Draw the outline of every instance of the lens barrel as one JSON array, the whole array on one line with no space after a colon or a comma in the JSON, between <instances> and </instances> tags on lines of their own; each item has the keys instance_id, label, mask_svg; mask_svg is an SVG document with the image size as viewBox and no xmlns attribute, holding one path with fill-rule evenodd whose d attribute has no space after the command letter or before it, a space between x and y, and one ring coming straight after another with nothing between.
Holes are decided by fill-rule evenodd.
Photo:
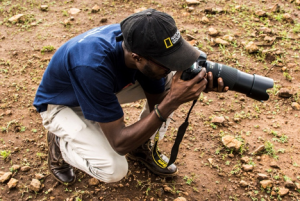
<instances>
[{"instance_id":1,"label":"lens barrel","mask_svg":"<svg viewBox=\"0 0 300 201\"><path fill-rule=\"evenodd\" d=\"M249 97L256 100L260 101L269 99L269 95L266 93L266 89L273 88L274 83L273 79L254 74L254 75L249 74L238 70L229 66L209 61L207 61L205 65L207 72L213 72L214 83L214 87L218 87L217 78L222 77L224 84L224 86L228 86L230 90L236 91L245 94Z\"/></svg>"}]
</instances>

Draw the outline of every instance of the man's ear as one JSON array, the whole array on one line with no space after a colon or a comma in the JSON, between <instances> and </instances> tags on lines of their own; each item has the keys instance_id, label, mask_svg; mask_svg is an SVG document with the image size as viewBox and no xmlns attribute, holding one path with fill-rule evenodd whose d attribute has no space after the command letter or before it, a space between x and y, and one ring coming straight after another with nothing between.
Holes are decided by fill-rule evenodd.
<instances>
[{"instance_id":1,"label":"man's ear","mask_svg":"<svg viewBox=\"0 0 300 201\"><path fill-rule=\"evenodd\" d=\"M142 59L142 57L135 53L131 53L132 58L137 62L140 62Z\"/></svg>"}]
</instances>

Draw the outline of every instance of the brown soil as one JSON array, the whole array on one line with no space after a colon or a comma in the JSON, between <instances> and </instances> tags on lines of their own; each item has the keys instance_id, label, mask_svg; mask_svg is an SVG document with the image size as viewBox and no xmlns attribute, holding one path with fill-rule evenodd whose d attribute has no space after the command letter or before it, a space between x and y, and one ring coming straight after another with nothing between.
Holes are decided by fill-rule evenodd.
<instances>
[{"instance_id":1,"label":"brown soil","mask_svg":"<svg viewBox=\"0 0 300 201\"><path fill-rule=\"evenodd\" d=\"M299 55L300 9L299 1L257 0L250 1L242 0L217 0L201 1L199 5L188 6L184 0L140 1L121 0L91 1L68 0L62 1L54 1L18 0L14 1L0 0L0 90L1 94L0 105L0 154L5 157L5 153L12 152L6 159L0 159L1 172L14 172L12 177L18 180L18 186L9 190L7 181L1 184L0 200L148 200L173 200L181 196L189 200L296 200L300 198L300 189L290 187L288 195L278 196L277 187L283 188L287 179L300 184L299 158L300 144L299 111L292 108L291 102L299 102ZM47 168L47 157L46 132L41 123L41 118L32 105L36 90L48 63L55 51L42 53L43 47L52 46L57 49L69 39L94 27L119 22L128 15L143 7L157 9L169 13L174 17L183 36L208 54L208 59L235 67L242 71L270 77L275 80L275 88L269 92L271 98L263 103L251 99L240 93L230 92L224 94L204 93L199 99L190 118L190 125L181 145L176 164L179 170L178 176L171 178L161 178L152 174L141 164L129 160L130 170L127 177L117 183L111 184L101 183L95 187L88 184L91 177L76 169L78 181L69 187L59 184L49 172ZM175 112L174 119L163 141L159 143L160 150L168 156L175 139L177 129L184 120L191 103L186 103ZM124 105L125 118L128 125L136 121L144 102L145 101ZM220 31L219 38L229 34L235 38L225 47L214 45L211 41L212 37L207 33L210 26ZM223 135L232 135L244 143L239 151L231 151L222 144L221 139ZM42 189L38 192L29 191L30 183L37 173L45 174L45 178L41 179ZM257 177L257 173L265 173L273 182L274 188L262 188ZM248 54L242 42L254 41L260 48L258 53ZM254 168L250 173L242 170L241 156L248 156ZM7 20L15 14L25 14L24 22L11 23ZM224 116L226 120L225 125L216 125L211 123L213 116ZM282 98L277 95L280 88L288 88L291 92L291 98ZM12 165L31 166L30 170L26 172L11 170ZM252 151L262 144L267 148L258 155L251 155ZM264 43L264 36L277 37L272 45ZM76 15L68 14L69 8L78 8L82 10ZM267 11L267 16L261 18L254 13L259 10ZM284 20L284 13L290 13L294 23ZM270 10L277 2L280 6L280 11L274 13ZM100 6L100 12L92 13L92 7L96 4ZM40 11L40 4L49 5L48 11ZM201 22L202 16L207 16L209 20L208 25ZM261 27L271 28L272 32L264 33ZM241 179L249 184L244 188L240 184ZM276 162L279 168L270 167L271 162ZM74 20L64 24L73 15ZM213 159L212 165L207 159Z\"/></svg>"}]
</instances>

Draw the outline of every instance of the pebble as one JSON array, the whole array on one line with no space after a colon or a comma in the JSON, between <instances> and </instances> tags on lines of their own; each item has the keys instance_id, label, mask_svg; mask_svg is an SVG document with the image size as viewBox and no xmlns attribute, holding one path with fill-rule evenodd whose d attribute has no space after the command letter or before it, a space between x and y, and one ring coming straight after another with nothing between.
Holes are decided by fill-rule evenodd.
<instances>
[{"instance_id":1,"label":"pebble","mask_svg":"<svg viewBox=\"0 0 300 201\"><path fill-rule=\"evenodd\" d=\"M16 23L24 20L24 16L23 18L24 14L19 14L15 15L7 20L10 22L15 22Z\"/></svg>"},{"instance_id":2,"label":"pebble","mask_svg":"<svg viewBox=\"0 0 300 201\"><path fill-rule=\"evenodd\" d=\"M255 42L252 41L248 43L245 47L245 48L249 53L253 53L258 51L259 49L257 45L253 43Z\"/></svg>"},{"instance_id":3,"label":"pebble","mask_svg":"<svg viewBox=\"0 0 300 201\"><path fill-rule=\"evenodd\" d=\"M18 180L13 178L11 178L9 182L7 184L9 188L10 189L16 187L18 183Z\"/></svg>"},{"instance_id":4,"label":"pebble","mask_svg":"<svg viewBox=\"0 0 300 201\"><path fill-rule=\"evenodd\" d=\"M20 165L13 165L12 168L14 170L19 170L20 169Z\"/></svg>"},{"instance_id":5,"label":"pebble","mask_svg":"<svg viewBox=\"0 0 300 201\"><path fill-rule=\"evenodd\" d=\"M23 172L26 172L30 170L32 168L28 166L23 166L23 168L22 166L20 170Z\"/></svg>"},{"instance_id":6,"label":"pebble","mask_svg":"<svg viewBox=\"0 0 300 201\"><path fill-rule=\"evenodd\" d=\"M288 98L292 96L293 95L290 89L286 88L281 88L278 93L278 96L284 98Z\"/></svg>"},{"instance_id":7,"label":"pebble","mask_svg":"<svg viewBox=\"0 0 300 201\"><path fill-rule=\"evenodd\" d=\"M41 5L40 8L42 11L48 11L48 5Z\"/></svg>"},{"instance_id":8,"label":"pebble","mask_svg":"<svg viewBox=\"0 0 300 201\"><path fill-rule=\"evenodd\" d=\"M235 148L237 151L241 146L242 144L243 143L237 140L232 136L231 135L227 135L223 137L222 136L222 141L223 145L224 145L229 148Z\"/></svg>"},{"instance_id":9,"label":"pebble","mask_svg":"<svg viewBox=\"0 0 300 201\"><path fill-rule=\"evenodd\" d=\"M245 156L241 158L241 161L244 163L249 163L250 160L249 157Z\"/></svg>"},{"instance_id":10,"label":"pebble","mask_svg":"<svg viewBox=\"0 0 300 201\"><path fill-rule=\"evenodd\" d=\"M204 25L205 24L209 23L209 19L205 16L204 15L201 19L201 21Z\"/></svg>"},{"instance_id":11,"label":"pebble","mask_svg":"<svg viewBox=\"0 0 300 201\"><path fill-rule=\"evenodd\" d=\"M282 187L280 187L278 193L278 195L283 196L289 193L289 189Z\"/></svg>"},{"instance_id":12,"label":"pebble","mask_svg":"<svg viewBox=\"0 0 300 201\"><path fill-rule=\"evenodd\" d=\"M240 186L245 187L249 186L248 185L248 183L246 181L242 180L240 182Z\"/></svg>"},{"instance_id":13,"label":"pebble","mask_svg":"<svg viewBox=\"0 0 300 201\"><path fill-rule=\"evenodd\" d=\"M242 165L242 169L246 172L252 171L254 168L254 166L252 165L244 165L246 164Z\"/></svg>"},{"instance_id":14,"label":"pebble","mask_svg":"<svg viewBox=\"0 0 300 201\"><path fill-rule=\"evenodd\" d=\"M80 11L80 9L76 8L70 8L68 12L69 14L74 15L78 14Z\"/></svg>"},{"instance_id":15,"label":"pebble","mask_svg":"<svg viewBox=\"0 0 300 201\"><path fill-rule=\"evenodd\" d=\"M5 172L0 178L0 182L3 183L11 178L12 174L12 172Z\"/></svg>"},{"instance_id":16,"label":"pebble","mask_svg":"<svg viewBox=\"0 0 300 201\"><path fill-rule=\"evenodd\" d=\"M92 8L92 12L95 13L100 11L100 7L98 5L94 5Z\"/></svg>"},{"instance_id":17,"label":"pebble","mask_svg":"<svg viewBox=\"0 0 300 201\"><path fill-rule=\"evenodd\" d=\"M283 13L283 20L284 20L290 23L293 23L294 21L289 13L285 13L284 15Z\"/></svg>"},{"instance_id":18,"label":"pebble","mask_svg":"<svg viewBox=\"0 0 300 201\"><path fill-rule=\"evenodd\" d=\"M257 179L260 180L268 180L269 178L266 174L258 173L257 175Z\"/></svg>"},{"instance_id":19,"label":"pebble","mask_svg":"<svg viewBox=\"0 0 300 201\"><path fill-rule=\"evenodd\" d=\"M101 18L100 21L102 23L104 23L108 21L107 18Z\"/></svg>"},{"instance_id":20,"label":"pebble","mask_svg":"<svg viewBox=\"0 0 300 201\"><path fill-rule=\"evenodd\" d=\"M259 10L255 11L255 14L260 17L264 17L267 16L266 12L262 10Z\"/></svg>"},{"instance_id":21,"label":"pebble","mask_svg":"<svg viewBox=\"0 0 300 201\"><path fill-rule=\"evenodd\" d=\"M265 146L263 145L261 145L255 149L252 153L252 155L255 155L260 152L264 150L265 150Z\"/></svg>"},{"instance_id":22,"label":"pebble","mask_svg":"<svg viewBox=\"0 0 300 201\"><path fill-rule=\"evenodd\" d=\"M173 200L175 201L187 201L187 199L183 197L179 197L175 199Z\"/></svg>"},{"instance_id":23,"label":"pebble","mask_svg":"<svg viewBox=\"0 0 300 201\"><path fill-rule=\"evenodd\" d=\"M292 181L288 180L285 182L285 187L287 188L291 188L292 189L296 188L296 186Z\"/></svg>"},{"instance_id":24,"label":"pebble","mask_svg":"<svg viewBox=\"0 0 300 201\"><path fill-rule=\"evenodd\" d=\"M186 0L186 2L188 6L195 5L199 5L200 3L200 1L196 0Z\"/></svg>"},{"instance_id":25,"label":"pebble","mask_svg":"<svg viewBox=\"0 0 300 201\"><path fill-rule=\"evenodd\" d=\"M270 180L264 180L260 181L261 186L265 189L265 188L269 187L272 187L273 186L273 182Z\"/></svg>"},{"instance_id":26,"label":"pebble","mask_svg":"<svg viewBox=\"0 0 300 201\"><path fill-rule=\"evenodd\" d=\"M32 180L29 187L32 191L38 192L40 190L41 186L41 182L40 181L36 179L32 179Z\"/></svg>"},{"instance_id":27,"label":"pebble","mask_svg":"<svg viewBox=\"0 0 300 201\"><path fill-rule=\"evenodd\" d=\"M39 174L35 174L35 178L41 180L39 179L44 179L46 177L42 174L38 173Z\"/></svg>"},{"instance_id":28,"label":"pebble","mask_svg":"<svg viewBox=\"0 0 300 201\"><path fill-rule=\"evenodd\" d=\"M293 109L299 111L300 109L300 105L296 102L292 102L291 106L292 106Z\"/></svg>"},{"instance_id":29,"label":"pebble","mask_svg":"<svg viewBox=\"0 0 300 201\"><path fill-rule=\"evenodd\" d=\"M208 29L209 33L207 33L211 36L217 36L219 33L219 31L212 27L211 27Z\"/></svg>"},{"instance_id":30,"label":"pebble","mask_svg":"<svg viewBox=\"0 0 300 201\"><path fill-rule=\"evenodd\" d=\"M88 180L88 184L91 186L95 186L99 184L100 183L98 179L94 178L92 178Z\"/></svg>"},{"instance_id":31,"label":"pebble","mask_svg":"<svg viewBox=\"0 0 300 201\"><path fill-rule=\"evenodd\" d=\"M226 41L220 38L216 38L215 42L217 43L215 44L220 44L226 46L230 44Z\"/></svg>"}]
</instances>

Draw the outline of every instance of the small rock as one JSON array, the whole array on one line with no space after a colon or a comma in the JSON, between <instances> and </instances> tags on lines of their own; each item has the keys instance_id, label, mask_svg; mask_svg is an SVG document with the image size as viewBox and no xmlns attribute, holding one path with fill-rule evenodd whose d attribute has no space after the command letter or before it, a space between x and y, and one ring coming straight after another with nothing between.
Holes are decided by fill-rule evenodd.
<instances>
[{"instance_id":1,"label":"small rock","mask_svg":"<svg viewBox=\"0 0 300 201\"><path fill-rule=\"evenodd\" d=\"M80 9L76 8L70 8L68 12L69 14L74 15L78 14L80 11Z\"/></svg>"},{"instance_id":2,"label":"small rock","mask_svg":"<svg viewBox=\"0 0 300 201\"><path fill-rule=\"evenodd\" d=\"M283 71L283 72L287 70L287 67L283 67L282 66L281 71Z\"/></svg>"},{"instance_id":3,"label":"small rock","mask_svg":"<svg viewBox=\"0 0 300 201\"><path fill-rule=\"evenodd\" d=\"M17 14L19 15L14 15L14 16L8 19L8 21L12 23L13 22L17 23L18 22L24 21L24 14Z\"/></svg>"},{"instance_id":4,"label":"small rock","mask_svg":"<svg viewBox=\"0 0 300 201\"><path fill-rule=\"evenodd\" d=\"M183 197L179 197L175 199L173 200L175 201L187 201L187 199Z\"/></svg>"},{"instance_id":5,"label":"small rock","mask_svg":"<svg viewBox=\"0 0 300 201\"><path fill-rule=\"evenodd\" d=\"M281 88L278 93L278 95L279 97L288 98L292 96L293 95L291 91L289 89L285 88Z\"/></svg>"},{"instance_id":6,"label":"small rock","mask_svg":"<svg viewBox=\"0 0 300 201\"><path fill-rule=\"evenodd\" d=\"M241 160L243 163L248 163L250 161L249 157L245 156L246 157L242 157Z\"/></svg>"},{"instance_id":7,"label":"small rock","mask_svg":"<svg viewBox=\"0 0 300 201\"><path fill-rule=\"evenodd\" d=\"M281 188L280 186L278 193L278 195L283 196L289 193L289 189L283 188L285 187Z\"/></svg>"},{"instance_id":8,"label":"small rock","mask_svg":"<svg viewBox=\"0 0 300 201\"><path fill-rule=\"evenodd\" d=\"M204 25L205 24L209 23L209 19L205 16L204 15L201 19L201 21Z\"/></svg>"},{"instance_id":9,"label":"small rock","mask_svg":"<svg viewBox=\"0 0 300 201\"><path fill-rule=\"evenodd\" d=\"M218 32L215 28L211 27L208 29L209 33L207 33L211 36L217 36L219 34L219 30Z\"/></svg>"},{"instance_id":10,"label":"small rock","mask_svg":"<svg viewBox=\"0 0 300 201\"><path fill-rule=\"evenodd\" d=\"M211 120L212 123L219 125L223 124L225 122L225 118L222 116L218 116L220 117L216 116L212 118L214 119Z\"/></svg>"},{"instance_id":11,"label":"small rock","mask_svg":"<svg viewBox=\"0 0 300 201\"><path fill-rule=\"evenodd\" d=\"M266 17L267 15L268 14L264 11L262 10L258 10L254 13L258 16L261 17Z\"/></svg>"},{"instance_id":12,"label":"small rock","mask_svg":"<svg viewBox=\"0 0 300 201\"><path fill-rule=\"evenodd\" d=\"M215 42L218 44L219 44L226 46L230 44L226 41L219 38L216 38Z\"/></svg>"},{"instance_id":13,"label":"small rock","mask_svg":"<svg viewBox=\"0 0 300 201\"><path fill-rule=\"evenodd\" d=\"M186 2L188 6L194 5L198 5L201 3L197 0L186 0Z\"/></svg>"},{"instance_id":14,"label":"small rock","mask_svg":"<svg viewBox=\"0 0 300 201\"><path fill-rule=\"evenodd\" d=\"M252 153L252 155L255 155L260 152L264 150L265 150L265 146L264 145L260 145L259 147L255 149Z\"/></svg>"},{"instance_id":15,"label":"small rock","mask_svg":"<svg viewBox=\"0 0 300 201\"><path fill-rule=\"evenodd\" d=\"M300 109L300 105L296 102L292 102L291 106L292 106L293 109L299 111Z\"/></svg>"},{"instance_id":16,"label":"small rock","mask_svg":"<svg viewBox=\"0 0 300 201\"><path fill-rule=\"evenodd\" d=\"M14 171L17 170L21 169L20 168L20 165L13 165L12 168Z\"/></svg>"},{"instance_id":17,"label":"small rock","mask_svg":"<svg viewBox=\"0 0 300 201\"><path fill-rule=\"evenodd\" d=\"M101 18L100 21L102 23L104 23L108 21L107 18Z\"/></svg>"},{"instance_id":18,"label":"small rock","mask_svg":"<svg viewBox=\"0 0 300 201\"><path fill-rule=\"evenodd\" d=\"M71 25L71 23L70 19L65 19L64 21L64 25L67 26L67 25Z\"/></svg>"},{"instance_id":19,"label":"small rock","mask_svg":"<svg viewBox=\"0 0 300 201\"><path fill-rule=\"evenodd\" d=\"M189 41L197 39L193 36L189 34L186 34L187 40Z\"/></svg>"},{"instance_id":20,"label":"small rock","mask_svg":"<svg viewBox=\"0 0 300 201\"><path fill-rule=\"evenodd\" d=\"M252 171L254 168L254 166L252 165L244 165L246 164L242 165L242 169L246 172Z\"/></svg>"},{"instance_id":21,"label":"small rock","mask_svg":"<svg viewBox=\"0 0 300 201\"><path fill-rule=\"evenodd\" d=\"M261 161L261 158L262 157L258 156L255 158L259 161Z\"/></svg>"},{"instance_id":22,"label":"small rock","mask_svg":"<svg viewBox=\"0 0 300 201\"><path fill-rule=\"evenodd\" d=\"M42 11L48 11L48 5L41 5L40 8Z\"/></svg>"},{"instance_id":23,"label":"small rock","mask_svg":"<svg viewBox=\"0 0 300 201\"><path fill-rule=\"evenodd\" d=\"M41 180L39 179L44 179L45 176L43 174L37 173L39 174L35 174L35 178Z\"/></svg>"},{"instance_id":24,"label":"small rock","mask_svg":"<svg viewBox=\"0 0 300 201\"><path fill-rule=\"evenodd\" d=\"M276 162L274 161L273 160L270 164L270 167L276 168L280 169L280 168Z\"/></svg>"},{"instance_id":25,"label":"small rock","mask_svg":"<svg viewBox=\"0 0 300 201\"><path fill-rule=\"evenodd\" d=\"M265 36L264 41L266 41L270 43L275 41L276 37L273 37Z\"/></svg>"},{"instance_id":26,"label":"small rock","mask_svg":"<svg viewBox=\"0 0 300 201\"><path fill-rule=\"evenodd\" d=\"M192 7L187 7L187 11L190 12L194 11L194 8Z\"/></svg>"},{"instance_id":27,"label":"small rock","mask_svg":"<svg viewBox=\"0 0 300 201\"><path fill-rule=\"evenodd\" d=\"M209 163L212 164L213 164L213 159L212 158L208 158Z\"/></svg>"},{"instance_id":28,"label":"small rock","mask_svg":"<svg viewBox=\"0 0 300 201\"><path fill-rule=\"evenodd\" d=\"M254 41L253 43L252 41L248 43L245 47L245 48L249 53L253 53L258 51L259 49L257 45L255 43L254 45Z\"/></svg>"},{"instance_id":29,"label":"small rock","mask_svg":"<svg viewBox=\"0 0 300 201\"><path fill-rule=\"evenodd\" d=\"M296 0L295 3L296 6L300 6L300 0Z\"/></svg>"},{"instance_id":30,"label":"small rock","mask_svg":"<svg viewBox=\"0 0 300 201\"><path fill-rule=\"evenodd\" d=\"M259 29L259 31L264 33L265 34L271 34L272 33L272 29L271 29L267 27L263 27Z\"/></svg>"},{"instance_id":31,"label":"small rock","mask_svg":"<svg viewBox=\"0 0 300 201\"><path fill-rule=\"evenodd\" d=\"M227 135L223 137L222 138L223 145L224 145L229 148L235 148L237 151L241 146L242 144L243 143L237 140L236 140L233 136Z\"/></svg>"},{"instance_id":32,"label":"small rock","mask_svg":"<svg viewBox=\"0 0 300 201\"><path fill-rule=\"evenodd\" d=\"M32 168L28 166L23 166L23 168L22 166L20 170L23 172L26 172L30 170Z\"/></svg>"},{"instance_id":33,"label":"small rock","mask_svg":"<svg viewBox=\"0 0 300 201\"><path fill-rule=\"evenodd\" d=\"M8 115L12 115L12 111L11 110L7 110L5 113L5 115L10 116Z\"/></svg>"},{"instance_id":34,"label":"small rock","mask_svg":"<svg viewBox=\"0 0 300 201\"><path fill-rule=\"evenodd\" d=\"M0 182L3 183L11 178L12 174L12 172L5 172L0 178Z\"/></svg>"},{"instance_id":35,"label":"small rock","mask_svg":"<svg viewBox=\"0 0 300 201\"><path fill-rule=\"evenodd\" d=\"M100 183L98 179L94 178L92 178L88 180L88 184L91 186L95 186L99 184Z\"/></svg>"},{"instance_id":36,"label":"small rock","mask_svg":"<svg viewBox=\"0 0 300 201\"><path fill-rule=\"evenodd\" d=\"M11 178L9 182L7 184L9 188L10 189L16 187L18 183L18 180L17 180L13 178Z\"/></svg>"},{"instance_id":37,"label":"small rock","mask_svg":"<svg viewBox=\"0 0 300 201\"><path fill-rule=\"evenodd\" d=\"M260 181L261 186L265 189L265 188L269 187L272 187L273 186L273 182L270 180L264 180Z\"/></svg>"},{"instance_id":38,"label":"small rock","mask_svg":"<svg viewBox=\"0 0 300 201\"><path fill-rule=\"evenodd\" d=\"M279 4L275 4L274 6L270 8L271 12L279 12L280 10L280 5Z\"/></svg>"},{"instance_id":39,"label":"small rock","mask_svg":"<svg viewBox=\"0 0 300 201\"><path fill-rule=\"evenodd\" d=\"M293 23L294 21L289 13L285 13L284 15L283 13L283 20L284 20L290 23Z\"/></svg>"},{"instance_id":40,"label":"small rock","mask_svg":"<svg viewBox=\"0 0 300 201\"><path fill-rule=\"evenodd\" d=\"M296 186L292 181L288 180L285 182L285 187L287 188L291 188L292 189L296 188Z\"/></svg>"},{"instance_id":41,"label":"small rock","mask_svg":"<svg viewBox=\"0 0 300 201\"><path fill-rule=\"evenodd\" d=\"M235 157L234 156L234 154L231 153L227 155L230 157L231 158Z\"/></svg>"},{"instance_id":42,"label":"small rock","mask_svg":"<svg viewBox=\"0 0 300 201\"><path fill-rule=\"evenodd\" d=\"M95 13L100 11L100 7L98 5L94 5L92 8L92 13Z\"/></svg>"},{"instance_id":43,"label":"small rock","mask_svg":"<svg viewBox=\"0 0 300 201\"><path fill-rule=\"evenodd\" d=\"M171 193L172 192L172 188L171 188L167 185L163 185L164 191L166 192L170 192Z\"/></svg>"},{"instance_id":44,"label":"small rock","mask_svg":"<svg viewBox=\"0 0 300 201\"><path fill-rule=\"evenodd\" d=\"M300 183L295 183L296 187L296 189L300 189Z\"/></svg>"},{"instance_id":45,"label":"small rock","mask_svg":"<svg viewBox=\"0 0 300 201\"><path fill-rule=\"evenodd\" d=\"M232 42L234 38L233 37L229 35L226 35L222 37L222 39L227 41Z\"/></svg>"},{"instance_id":46,"label":"small rock","mask_svg":"<svg viewBox=\"0 0 300 201\"><path fill-rule=\"evenodd\" d=\"M271 195L274 196L278 195L277 194L275 191L271 191Z\"/></svg>"},{"instance_id":47,"label":"small rock","mask_svg":"<svg viewBox=\"0 0 300 201\"><path fill-rule=\"evenodd\" d=\"M257 179L260 180L268 180L269 178L266 174L258 173L257 175Z\"/></svg>"},{"instance_id":48,"label":"small rock","mask_svg":"<svg viewBox=\"0 0 300 201\"><path fill-rule=\"evenodd\" d=\"M41 182L40 181L36 179L32 179L32 180L29 187L32 191L38 192L41 188Z\"/></svg>"},{"instance_id":49,"label":"small rock","mask_svg":"<svg viewBox=\"0 0 300 201\"><path fill-rule=\"evenodd\" d=\"M248 185L248 183L246 181L242 180L240 182L240 186L245 187L249 186Z\"/></svg>"}]
</instances>

